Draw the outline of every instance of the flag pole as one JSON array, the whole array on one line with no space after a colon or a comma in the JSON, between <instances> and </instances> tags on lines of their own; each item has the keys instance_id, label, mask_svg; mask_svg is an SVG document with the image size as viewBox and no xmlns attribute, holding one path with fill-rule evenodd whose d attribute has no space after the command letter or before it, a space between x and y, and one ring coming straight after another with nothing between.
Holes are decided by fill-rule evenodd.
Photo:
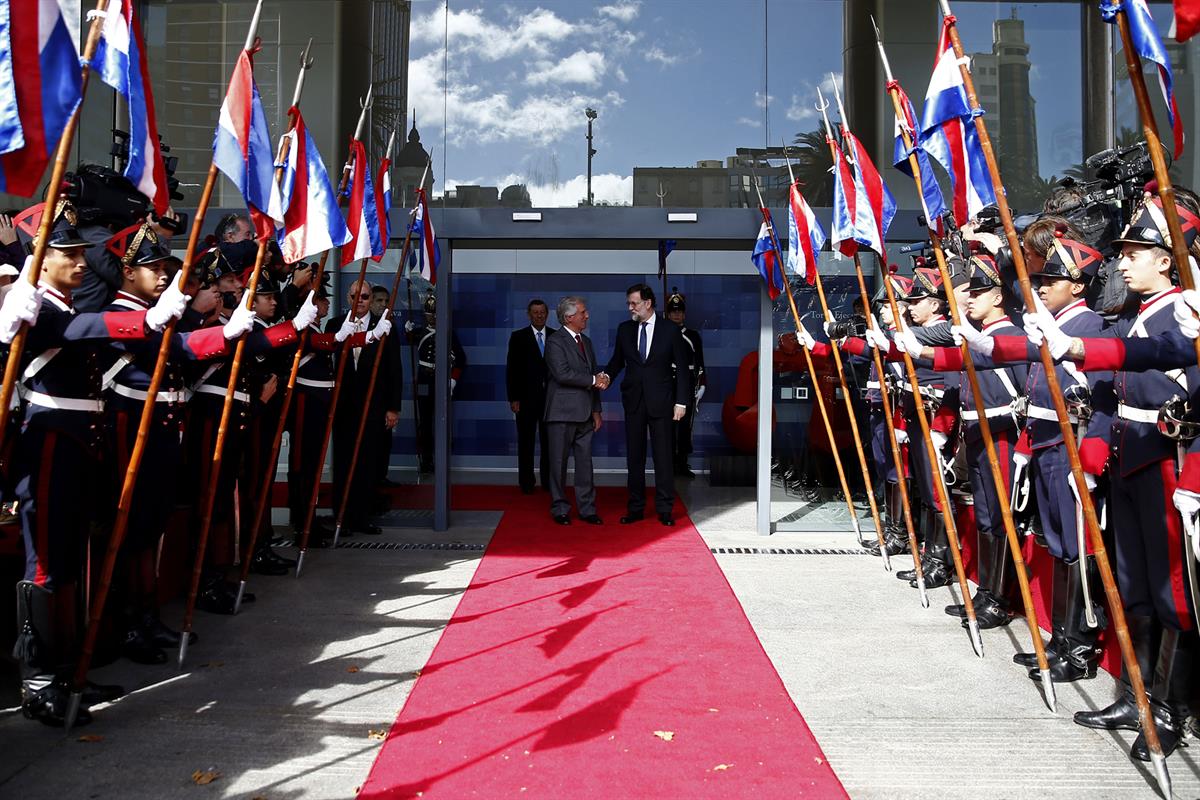
<instances>
[{"instance_id":1,"label":"flag pole","mask_svg":"<svg viewBox=\"0 0 1200 800\"><path fill-rule=\"evenodd\" d=\"M1159 789L1165 797L1171 797L1171 784L1166 762L1129 632L1121 599L1109 560L1092 497L1088 491L1079 455L1078 447L1048 345L1043 341L1039 349L1048 387L1055 409L1075 484L1082 488L1079 493L1093 554L1099 569L1115 631L1138 710L1141 729L1145 737ZM982 116L976 114L974 121L996 196L996 202L1017 273L1026 307L1031 309L1036 307L1024 257L1004 192L993 148ZM947 0L939 0L956 57L960 62L960 70L971 109L976 113L980 108L957 28ZM1178 266L1181 277L1188 269L1186 260Z\"/></svg>"},{"instance_id":2,"label":"flag pole","mask_svg":"<svg viewBox=\"0 0 1200 800\"><path fill-rule=\"evenodd\" d=\"M364 404L358 418L358 426L350 460L348 464L335 524L334 543L338 541L344 523L347 506L371 403L383 354L386 337L379 339L364 398ZM394 298L398 292L412 240L415 216L424 196L424 180L429 168L429 162L427 162L417 194L413 209L409 212L406 236L402 247L400 260L389 297Z\"/></svg>"},{"instance_id":3,"label":"flag pole","mask_svg":"<svg viewBox=\"0 0 1200 800\"><path fill-rule=\"evenodd\" d=\"M902 355L913 394L914 406L927 456L933 485L949 543L949 548L963 602L969 636L973 649L978 657L984 657L983 644L962 558L956 522L941 468L941 456L933 440L931 428L913 359L906 351ZM894 296L894 291L890 279L885 279L884 284L898 332L903 330L905 326ZM834 88L836 101L841 115L843 134L848 132L844 110L835 82ZM944 281L943 288L948 297L952 292L952 287Z\"/></svg>"},{"instance_id":4,"label":"flag pole","mask_svg":"<svg viewBox=\"0 0 1200 800\"><path fill-rule=\"evenodd\" d=\"M834 362L848 417L871 514L885 570L890 572L892 568L885 540L883 527L872 487L872 482L858 425L852 396L847 382L839 348L834 344L830 349ZM825 323L833 321L833 316L828 305L821 275L815 263L810 266L815 277L815 283ZM791 202L791 192L798 192L796 179L784 144L784 155L790 178L789 203Z\"/></svg>"},{"instance_id":5,"label":"flag pole","mask_svg":"<svg viewBox=\"0 0 1200 800\"><path fill-rule=\"evenodd\" d=\"M986 405L979 383L977 371L970 351L965 342L960 347L975 407L979 415L978 421L1001 513L1003 524L1018 582L1027 624L1033 645L1041 678L1043 699L1052 713L1056 711L1056 696L1035 607L1032 598L1027 570L1020 539L1015 529L1010 502L1010 491L1002 472L989 419L984 412ZM894 79L877 26L875 26L876 39L887 82L887 89L908 155L908 161L919 196L924 194L923 178L914 146L913 133L906 128L906 118L901 104L899 84ZM932 220L927 220L927 227L936 260L944 285L950 286L950 277L941 238L932 227ZM963 324L959 306L953 292L947 292L952 324L959 326Z\"/></svg>"},{"instance_id":6,"label":"flag pole","mask_svg":"<svg viewBox=\"0 0 1200 800\"><path fill-rule=\"evenodd\" d=\"M82 694L98 637L99 629L119 552L127 533L134 492L154 414L157 397L165 372L178 320L170 320L162 332L159 350L143 405L135 440L126 469L113 524L101 569L97 589L89 605L89 617L82 648L73 677L65 724L68 731L74 724L81 704ZM203 222L210 204L218 172L215 163L211 163L194 216L182 265L176 278L180 292L185 289L192 267ZM248 37L251 47L255 38L259 12L257 7ZM97 18L96 23L102 23L102 18Z\"/></svg>"},{"instance_id":7,"label":"flag pole","mask_svg":"<svg viewBox=\"0 0 1200 800\"><path fill-rule=\"evenodd\" d=\"M809 348L801 344L812 388L830 446L831 452L857 541L862 543L861 529L832 428L832 424L821 389L817 372ZM789 280L784 269L785 265L774 226L765 205L758 182L757 176L753 176L764 223L766 223L771 241L772 248L780 270L793 318L798 331L803 328ZM870 494L870 485L864 488ZM760 369L768 368L760 363Z\"/></svg>"},{"instance_id":8,"label":"flag pole","mask_svg":"<svg viewBox=\"0 0 1200 800\"><path fill-rule=\"evenodd\" d=\"M343 342L336 363L332 395L321 446L309 502L302 527L295 576L300 578L307 552L311 526L319 496L320 481L331 436L334 419L342 387L346 360L349 356L350 347L348 342ZM360 101L360 113L351 142L361 141L366 123L367 113L373 105L373 84L369 84L367 93ZM354 150L351 145L339 184L339 196L349 186L355 161ZM361 286L365 279L367 259L361 259L358 277L354 285ZM350 315L353 315L355 303L351 303ZM366 317L370 307L362 317Z\"/></svg>"},{"instance_id":9,"label":"flag pole","mask_svg":"<svg viewBox=\"0 0 1200 800\"><path fill-rule=\"evenodd\" d=\"M912 517L911 504L907 485L905 464L896 435L891 400L882 358L877 348L871 348L874 365L880 388L881 402L897 481L910 549L913 557L915 575L922 606L928 609L929 603L919 546ZM853 261L860 293L870 329L875 327L875 316L870 311L870 303L860 259L856 250ZM816 106L821 113L832 158L836 170L838 155L827 113L829 105L818 89L818 102ZM890 273L884 270L884 280L890 280Z\"/></svg>"},{"instance_id":10,"label":"flag pole","mask_svg":"<svg viewBox=\"0 0 1200 800\"><path fill-rule=\"evenodd\" d=\"M239 339L235 348L209 472L209 479L203 491L197 547L185 610L178 660L178 665L182 669L186 656L204 562L208 537L211 529L212 514L223 461L224 449L247 339L244 334ZM259 280L267 249L269 237L259 238L255 262L249 283L245 290L244 305L249 310L253 310ZM296 120L294 116L289 119L288 133L282 138L275 162L274 178L277 186L282 179L289 135L293 132ZM297 81L297 92L302 86L308 65L302 60Z\"/></svg>"},{"instance_id":11,"label":"flag pole","mask_svg":"<svg viewBox=\"0 0 1200 800\"><path fill-rule=\"evenodd\" d=\"M33 243L34 248L26 280L35 288L38 284L48 244L49 232L54 220L54 210L62 190L63 179L77 130L83 99L86 92L91 71L90 64L98 45L104 20L102 13L106 0L97 0L95 11L80 59L81 65L80 101L69 117L57 145L51 175L44 194L44 211ZM2 447L10 418L12 402L27 336L28 325L22 322L9 347L2 383L0 383L0 447Z\"/></svg>"}]
</instances>

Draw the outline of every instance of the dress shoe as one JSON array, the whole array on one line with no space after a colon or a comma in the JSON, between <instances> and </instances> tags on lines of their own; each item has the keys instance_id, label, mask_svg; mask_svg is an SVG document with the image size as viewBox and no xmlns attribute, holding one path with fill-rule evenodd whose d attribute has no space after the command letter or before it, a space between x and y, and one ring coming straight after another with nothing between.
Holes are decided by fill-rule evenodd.
<instances>
[{"instance_id":1,"label":"dress shoe","mask_svg":"<svg viewBox=\"0 0 1200 800\"><path fill-rule=\"evenodd\" d=\"M661 524L665 526L672 527L676 524L670 513L663 513L658 515L658 518Z\"/></svg>"},{"instance_id":2,"label":"dress shoe","mask_svg":"<svg viewBox=\"0 0 1200 800\"><path fill-rule=\"evenodd\" d=\"M1011 623L1015 615L1004 603L997 600L989 595L988 601L976 607L976 619L978 627L982 630L986 630L1006 626ZM967 619L963 618L962 622L963 628L968 627Z\"/></svg>"},{"instance_id":3,"label":"dress shoe","mask_svg":"<svg viewBox=\"0 0 1200 800\"><path fill-rule=\"evenodd\" d=\"M113 701L121 697L126 693L121 685L110 685L98 684L87 680L81 699L83 706L90 706Z\"/></svg>"},{"instance_id":4,"label":"dress shoe","mask_svg":"<svg viewBox=\"0 0 1200 800\"><path fill-rule=\"evenodd\" d=\"M1053 666L1054 662L1061 659L1060 647L1062 646L1062 640L1057 632L1052 635L1050 641L1044 645L1045 652L1048 663ZM1035 652L1031 651L1029 652L1019 652L1013 656L1014 663L1027 668L1033 669L1037 668L1037 658Z\"/></svg>"},{"instance_id":5,"label":"dress shoe","mask_svg":"<svg viewBox=\"0 0 1200 800\"><path fill-rule=\"evenodd\" d=\"M280 576L288 574L289 570L287 565L273 558L268 548L258 552L253 556L249 570L257 574L271 576Z\"/></svg>"},{"instance_id":6,"label":"dress shoe","mask_svg":"<svg viewBox=\"0 0 1200 800\"><path fill-rule=\"evenodd\" d=\"M570 525L571 521L568 515L564 514L560 515L554 515L553 518L554 522L559 525Z\"/></svg>"},{"instance_id":7,"label":"dress shoe","mask_svg":"<svg viewBox=\"0 0 1200 800\"><path fill-rule=\"evenodd\" d=\"M22 690L22 713L27 719L36 720L51 727L61 728L65 726L66 714L70 699L70 692L65 683L57 680L36 691ZM85 704L81 703L74 722L75 728L92 722L92 717Z\"/></svg>"},{"instance_id":8,"label":"dress shoe","mask_svg":"<svg viewBox=\"0 0 1200 800\"><path fill-rule=\"evenodd\" d=\"M953 581L952 576L947 566L939 560L930 559L927 563L923 564L925 585L927 589L939 588L950 585ZM917 582L915 578L910 581L910 586L917 589Z\"/></svg>"},{"instance_id":9,"label":"dress shoe","mask_svg":"<svg viewBox=\"0 0 1200 800\"><path fill-rule=\"evenodd\" d=\"M236 598L235 592L230 591L230 587L222 580L215 580L202 587L197 597L196 607L210 613L229 615L233 615ZM253 595L248 592L243 595L243 602L252 601Z\"/></svg>"},{"instance_id":10,"label":"dress shoe","mask_svg":"<svg viewBox=\"0 0 1200 800\"><path fill-rule=\"evenodd\" d=\"M620 524L625 525L632 524L642 520L644 515L641 513L629 513L620 518Z\"/></svg>"},{"instance_id":11,"label":"dress shoe","mask_svg":"<svg viewBox=\"0 0 1200 800\"><path fill-rule=\"evenodd\" d=\"M144 633L141 629L136 628L127 632L121 647L122 655L135 663L146 665L156 665L166 663L168 657L165 651L153 643Z\"/></svg>"},{"instance_id":12,"label":"dress shoe","mask_svg":"<svg viewBox=\"0 0 1200 800\"><path fill-rule=\"evenodd\" d=\"M580 517L581 521L593 525L603 525L603 520L599 516L595 514Z\"/></svg>"},{"instance_id":13,"label":"dress shoe","mask_svg":"<svg viewBox=\"0 0 1200 800\"><path fill-rule=\"evenodd\" d=\"M1081 666L1069 657L1061 657L1057 660L1051 660L1048 652L1047 655L1051 683L1068 683L1095 677L1097 666L1094 660L1085 662L1085 666ZM1041 681L1041 673L1036 664L1036 655L1034 664L1028 673L1031 680Z\"/></svg>"},{"instance_id":14,"label":"dress shoe","mask_svg":"<svg viewBox=\"0 0 1200 800\"><path fill-rule=\"evenodd\" d=\"M282 564L287 567L294 567L296 563L296 559L285 556L275 550L271 547L265 547L258 550L257 553L264 554L272 561Z\"/></svg>"},{"instance_id":15,"label":"dress shoe","mask_svg":"<svg viewBox=\"0 0 1200 800\"><path fill-rule=\"evenodd\" d=\"M1137 706L1130 691L1126 689L1120 698L1105 708L1095 711L1086 711L1076 712L1073 717L1075 723L1088 728L1107 730L1122 730L1137 731L1139 727L1139 718Z\"/></svg>"},{"instance_id":16,"label":"dress shoe","mask_svg":"<svg viewBox=\"0 0 1200 800\"><path fill-rule=\"evenodd\" d=\"M1186 748L1186 744L1183 740L1185 733L1182 726L1173 722L1165 723L1159 719L1156 712L1156 725L1159 741L1164 757L1169 757L1182 742ZM1150 762L1150 757L1144 734L1139 732L1131 748L1130 754L1132 758L1145 762Z\"/></svg>"},{"instance_id":17,"label":"dress shoe","mask_svg":"<svg viewBox=\"0 0 1200 800\"><path fill-rule=\"evenodd\" d=\"M141 630L156 646L166 648L176 648L181 644L182 634L166 625L154 614L148 613L142 617ZM188 639L189 645L198 642L198 634L194 632L189 632Z\"/></svg>"},{"instance_id":18,"label":"dress shoe","mask_svg":"<svg viewBox=\"0 0 1200 800\"><path fill-rule=\"evenodd\" d=\"M909 549L907 537L903 536L897 537L890 531L885 533L884 543L886 552L889 556L902 554L908 552ZM880 550L879 543L877 539L872 540L862 545L871 555L880 556ZM912 579L915 578L915 570L914 574Z\"/></svg>"}]
</instances>

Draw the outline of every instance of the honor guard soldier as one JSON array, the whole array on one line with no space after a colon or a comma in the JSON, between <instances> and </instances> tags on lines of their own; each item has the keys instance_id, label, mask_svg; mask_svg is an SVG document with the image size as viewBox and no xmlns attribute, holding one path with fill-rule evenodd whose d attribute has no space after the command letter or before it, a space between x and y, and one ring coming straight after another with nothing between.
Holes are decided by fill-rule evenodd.
<instances>
[{"instance_id":1,"label":"honor guard soldier","mask_svg":"<svg viewBox=\"0 0 1200 800\"><path fill-rule=\"evenodd\" d=\"M79 654L83 626L84 556L96 499L90 494L98 487L104 434L103 365L101 354L107 341L140 340L182 314L186 301L180 293L162 300L151 309L77 314L72 305L72 290L81 284L86 266L84 251L88 244L75 229L75 211L69 202L59 201L53 210L39 285L35 288L22 276L0 305L0 342L10 344L23 323L29 326L22 362L21 394L25 403L23 428L16 446L14 474L26 555L25 577L18 585L19 638L14 653L20 664L22 679L22 706L25 716L53 726L63 726L69 695L67 682ZM89 686L76 722L90 722L87 706L119 696L119 687ZM17 228L28 237L36 237L46 207L40 204L17 216Z\"/></svg>"},{"instance_id":2,"label":"honor guard soldier","mask_svg":"<svg viewBox=\"0 0 1200 800\"><path fill-rule=\"evenodd\" d=\"M1006 596L1007 580L1011 572L1011 563L1000 504L987 450L983 443L980 418L987 419L1004 482L1006 500L1011 499L1014 459L1013 452L1019 431L1015 407L1020 396L1018 387L1026 384L1028 369L1025 364L1006 366L994 365L981 358L975 361L978 384L984 408L977 408L973 390L961 388L959 393L968 475L977 532L978 562L978 588L973 599L979 627L985 629L1006 625L1014 618ZM979 336L1019 335L1021 331L1004 312L1008 300L996 262L987 254L975 254L969 258L970 279L966 286L965 316L978 330ZM963 367L961 352L958 348L930 348L921 344L911 330L906 330L898 338L911 357L932 361L935 370L952 371ZM964 604L946 606L946 613L966 620Z\"/></svg>"},{"instance_id":3,"label":"honor guard soldier","mask_svg":"<svg viewBox=\"0 0 1200 800\"><path fill-rule=\"evenodd\" d=\"M321 333L319 325L328 315L330 307L329 274L325 273L315 295L317 318L309 327L305 353L301 357L296 379L295 393L289 413L288 505L291 525L296 536L298 547L314 484L318 479L324 459L322 434L327 423L335 383L334 354L345 343L348 348L361 347L366 344L365 320L358 320L348 313L336 332ZM309 546L326 547L333 532L314 517Z\"/></svg>"},{"instance_id":4,"label":"honor guard soldier","mask_svg":"<svg viewBox=\"0 0 1200 800\"><path fill-rule=\"evenodd\" d=\"M229 351L221 327L186 333L176 333L156 397L152 422L148 429L136 485L131 499L128 525L118 565L117 591L125 606L119 609L124 637L121 654L139 664L160 664L168 660L164 648L178 648L181 634L167 627L158 617L157 552L175 503L173 478L181 457L181 439L187 395L182 363L188 360L204 360L224 355ZM110 472L114 482L110 506L115 508L138 432L147 393L161 348L158 338L116 342L107 358L104 376L107 432L115 461ZM182 296L169 268L173 256L151 226L143 223L116 233L108 248L121 265L123 283L105 312L147 311L157 300Z\"/></svg>"},{"instance_id":5,"label":"honor guard soldier","mask_svg":"<svg viewBox=\"0 0 1200 800\"><path fill-rule=\"evenodd\" d=\"M698 331L687 328L684 324L686 313L686 296L673 287L671 295L667 298L665 312L666 318L679 326L687 348L689 363L686 367L691 376L695 396L693 402L689 404L683 419L674 423L674 468L676 476L687 477L695 477L688 463L688 458L693 451L693 432L695 415L706 390L706 379L702 341Z\"/></svg>"},{"instance_id":6,"label":"honor guard soldier","mask_svg":"<svg viewBox=\"0 0 1200 800\"><path fill-rule=\"evenodd\" d=\"M431 291L424 300L424 327L414 327L411 321L404 326L412 339L416 341L418 363L416 385L417 443L420 473L429 473L433 472L433 416L434 384L436 373L436 297ZM456 336L452 334L449 359L450 385L451 398L466 365L466 356Z\"/></svg>"}]
</instances>

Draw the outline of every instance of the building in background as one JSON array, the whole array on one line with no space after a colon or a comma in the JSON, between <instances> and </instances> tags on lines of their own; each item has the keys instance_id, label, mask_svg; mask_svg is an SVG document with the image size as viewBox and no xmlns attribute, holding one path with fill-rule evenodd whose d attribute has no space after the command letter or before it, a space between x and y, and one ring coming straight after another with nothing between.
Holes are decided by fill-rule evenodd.
<instances>
[{"instance_id":1,"label":"building in background","mask_svg":"<svg viewBox=\"0 0 1200 800\"><path fill-rule=\"evenodd\" d=\"M789 183L787 168L768 163L764 156L728 156L723 163L719 160L701 160L693 167L633 167L633 205L651 207L700 208L758 208L759 203L754 184L756 177L764 199L769 206L779 206L785 202Z\"/></svg>"}]
</instances>

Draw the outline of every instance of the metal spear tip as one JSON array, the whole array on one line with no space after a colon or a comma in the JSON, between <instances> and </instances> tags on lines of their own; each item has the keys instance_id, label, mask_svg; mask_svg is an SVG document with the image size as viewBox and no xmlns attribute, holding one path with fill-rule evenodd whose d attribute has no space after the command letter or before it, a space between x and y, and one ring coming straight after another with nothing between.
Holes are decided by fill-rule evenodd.
<instances>
[{"instance_id":1,"label":"metal spear tip","mask_svg":"<svg viewBox=\"0 0 1200 800\"><path fill-rule=\"evenodd\" d=\"M190 630L185 627L181 641L177 661L177 665L180 670L183 669L187 654L188 646L188 642Z\"/></svg>"},{"instance_id":2,"label":"metal spear tip","mask_svg":"<svg viewBox=\"0 0 1200 800\"><path fill-rule=\"evenodd\" d=\"M82 692L77 689L73 689L68 700L68 706L66 712L64 726L66 731L69 733L76 723L81 706L82 698Z\"/></svg>"},{"instance_id":3,"label":"metal spear tip","mask_svg":"<svg viewBox=\"0 0 1200 800\"><path fill-rule=\"evenodd\" d=\"M972 619L968 621L968 627L972 646L978 658L984 658L984 650L977 619Z\"/></svg>"},{"instance_id":4,"label":"metal spear tip","mask_svg":"<svg viewBox=\"0 0 1200 800\"><path fill-rule=\"evenodd\" d=\"M876 41L880 42L881 38L880 34L880 30L872 13L869 16L874 30Z\"/></svg>"},{"instance_id":5,"label":"metal spear tip","mask_svg":"<svg viewBox=\"0 0 1200 800\"><path fill-rule=\"evenodd\" d=\"M243 600L246 585L246 581L242 580L239 584L234 606L233 614L236 615L239 613Z\"/></svg>"},{"instance_id":6,"label":"metal spear tip","mask_svg":"<svg viewBox=\"0 0 1200 800\"><path fill-rule=\"evenodd\" d=\"M919 589L922 607L926 609L930 608L930 603L926 588L924 577L922 576L918 577L918 589Z\"/></svg>"},{"instance_id":7,"label":"metal spear tip","mask_svg":"<svg viewBox=\"0 0 1200 800\"><path fill-rule=\"evenodd\" d=\"M1051 713L1057 713L1057 709L1056 692L1050 674L1050 669L1040 669L1043 692L1043 697Z\"/></svg>"},{"instance_id":8,"label":"metal spear tip","mask_svg":"<svg viewBox=\"0 0 1200 800\"><path fill-rule=\"evenodd\" d=\"M367 93L364 98L360 98L360 108L364 111L372 107L374 102L373 93L373 84L369 84Z\"/></svg>"},{"instance_id":9,"label":"metal spear tip","mask_svg":"<svg viewBox=\"0 0 1200 800\"><path fill-rule=\"evenodd\" d=\"M310 56L313 39L314 38L310 37L307 42L306 46L301 54L300 61L300 68L303 70L307 70L311 68L315 62L315 59Z\"/></svg>"},{"instance_id":10,"label":"metal spear tip","mask_svg":"<svg viewBox=\"0 0 1200 800\"><path fill-rule=\"evenodd\" d=\"M1160 752L1158 753L1150 752L1151 761L1160 792L1165 800L1169 800L1172 796L1172 787L1165 756Z\"/></svg>"},{"instance_id":11,"label":"metal spear tip","mask_svg":"<svg viewBox=\"0 0 1200 800\"><path fill-rule=\"evenodd\" d=\"M881 551L883 558L883 563L886 571L891 572L892 568L890 557L891 556L887 553L886 544L882 547Z\"/></svg>"},{"instance_id":12,"label":"metal spear tip","mask_svg":"<svg viewBox=\"0 0 1200 800\"><path fill-rule=\"evenodd\" d=\"M306 553L306 549L301 549L298 555L295 573L295 577L299 578L303 569L304 560Z\"/></svg>"}]
</instances>

